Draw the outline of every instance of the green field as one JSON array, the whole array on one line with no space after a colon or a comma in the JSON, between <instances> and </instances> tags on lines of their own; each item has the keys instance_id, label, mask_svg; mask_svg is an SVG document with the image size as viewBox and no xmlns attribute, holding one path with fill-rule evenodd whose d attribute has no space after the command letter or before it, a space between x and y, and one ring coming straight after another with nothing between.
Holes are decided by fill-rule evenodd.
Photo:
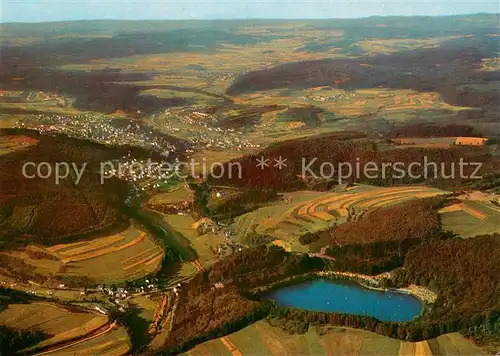
<instances>
[{"instance_id":1,"label":"green field","mask_svg":"<svg viewBox=\"0 0 500 356\"><path fill-rule=\"evenodd\" d=\"M67 342L72 339L81 337L93 331L104 327L108 322L108 317L98 314L87 312L75 312L55 304L44 302L35 302L27 304L11 304L4 310L0 314L0 324L18 328L26 330L35 328L46 334L47 338L35 347L45 347L55 344Z\"/></svg>"},{"instance_id":2,"label":"green field","mask_svg":"<svg viewBox=\"0 0 500 356\"><path fill-rule=\"evenodd\" d=\"M491 234L500 232L500 207L497 206L488 201L466 200L462 202L467 210L463 210L448 212L441 214L441 221L443 229L452 231L463 237L471 237L480 235Z\"/></svg>"},{"instance_id":3,"label":"green field","mask_svg":"<svg viewBox=\"0 0 500 356\"><path fill-rule=\"evenodd\" d=\"M153 195L147 202L154 205L159 204L175 204L180 203L187 200L189 201L191 197L190 194L185 187L184 184L179 184L174 187L167 192L163 192Z\"/></svg>"},{"instance_id":4,"label":"green field","mask_svg":"<svg viewBox=\"0 0 500 356\"><path fill-rule=\"evenodd\" d=\"M333 327L327 329L311 330L302 335L291 335L271 326L265 321L259 321L239 331L222 338L209 341L197 346L184 354L191 356L219 355L224 356L232 354L245 356L284 355L296 356L343 355L355 356L360 355L366 356L381 355L420 356L419 349L431 349L431 355L485 355L486 353L457 333L447 334L434 339L418 343L404 342L365 331L356 329ZM231 352L228 348L226 339L233 348Z\"/></svg>"},{"instance_id":5,"label":"green field","mask_svg":"<svg viewBox=\"0 0 500 356\"><path fill-rule=\"evenodd\" d=\"M345 191L333 192L321 192L301 191L285 194L283 201L278 201L236 218L232 227L237 233L239 238L244 241L244 236L252 232L269 235L286 242L295 251L307 252L307 246L303 246L298 243L298 237L304 233L318 231L327 228L333 224L341 224L347 221L349 215L358 214L366 210L395 205L413 199L430 197L448 193L438 189L422 186L411 186L384 188L363 185L359 185ZM288 203L284 202L285 198L289 199Z\"/></svg>"},{"instance_id":6,"label":"green field","mask_svg":"<svg viewBox=\"0 0 500 356\"><path fill-rule=\"evenodd\" d=\"M203 235L199 235L193 225L196 221L189 215L164 215L165 220L177 234L181 235L190 242L192 247L197 253L199 261L203 266L207 266L214 262L215 257L214 251L218 244L223 244L225 240L223 236L216 233L209 232L209 233Z\"/></svg>"}]
</instances>

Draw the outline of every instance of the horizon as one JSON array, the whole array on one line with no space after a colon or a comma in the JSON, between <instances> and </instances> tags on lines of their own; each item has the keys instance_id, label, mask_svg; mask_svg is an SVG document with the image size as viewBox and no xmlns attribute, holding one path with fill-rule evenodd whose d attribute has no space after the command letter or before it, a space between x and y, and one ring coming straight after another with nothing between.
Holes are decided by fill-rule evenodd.
<instances>
[{"instance_id":1,"label":"horizon","mask_svg":"<svg viewBox=\"0 0 500 356\"><path fill-rule=\"evenodd\" d=\"M98 18L93 18L74 20L58 20L36 21L18 21L4 22L0 20L0 24L38 24L75 22L96 22L100 21L115 22L183 22L198 21L202 22L219 21L229 22L234 21L282 21L286 22L293 21L306 21L329 20L359 20L375 18L425 17L435 18L442 17L452 17L488 15L495 15L500 16L500 12L496 13L480 12L470 13L444 15L446 14L438 15L376 15L353 18L334 17L314 18L236 18L232 19L228 18L215 18L211 19L201 18L190 18L168 19L142 19Z\"/></svg>"},{"instance_id":2,"label":"horizon","mask_svg":"<svg viewBox=\"0 0 500 356\"><path fill-rule=\"evenodd\" d=\"M320 0L307 0L300 2L292 0L276 0L272 1L250 0L231 2L224 0L185 0L173 2L151 1L131 1L119 2L112 0L101 2L94 0L75 1L27 0L3 0L0 23L34 23L90 21L108 20L113 21L168 21L211 20L215 21L234 20L329 20L359 19L374 17L403 17L426 16L430 17L484 14L499 15L497 1L465 2L438 1L409 2L401 0L392 0L381 2L374 0L353 1L341 0L326 1Z\"/></svg>"}]
</instances>

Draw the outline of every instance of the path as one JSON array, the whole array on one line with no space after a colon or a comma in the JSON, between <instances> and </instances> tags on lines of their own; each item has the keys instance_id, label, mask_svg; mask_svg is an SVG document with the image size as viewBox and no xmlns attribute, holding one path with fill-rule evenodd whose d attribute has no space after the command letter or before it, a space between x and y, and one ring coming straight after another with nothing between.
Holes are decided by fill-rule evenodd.
<instances>
[{"instance_id":1,"label":"path","mask_svg":"<svg viewBox=\"0 0 500 356\"><path fill-rule=\"evenodd\" d=\"M227 338L229 337L224 336L219 339L224 345L232 354L234 356L243 356L243 355L239 349Z\"/></svg>"},{"instance_id":2,"label":"path","mask_svg":"<svg viewBox=\"0 0 500 356\"><path fill-rule=\"evenodd\" d=\"M105 330L100 332L97 331L97 334L95 334L95 331L91 333L91 335L85 338L77 340L68 344L58 347L49 350L41 353L37 353L37 355L43 355L48 354L77 345L81 343L89 341L101 336L113 330L116 326L116 321L112 322L114 323L109 324Z\"/></svg>"}]
</instances>

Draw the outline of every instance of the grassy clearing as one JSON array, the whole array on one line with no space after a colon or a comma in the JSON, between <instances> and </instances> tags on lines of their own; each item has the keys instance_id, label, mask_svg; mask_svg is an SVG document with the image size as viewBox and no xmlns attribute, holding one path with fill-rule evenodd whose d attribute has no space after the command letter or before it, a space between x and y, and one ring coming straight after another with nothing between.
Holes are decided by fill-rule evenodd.
<instances>
[{"instance_id":1,"label":"grassy clearing","mask_svg":"<svg viewBox=\"0 0 500 356\"><path fill-rule=\"evenodd\" d=\"M46 340L37 345L42 347L76 338L98 329L106 324L109 319L105 316L82 312L73 312L55 304L43 302L36 302L28 304L11 304L4 310L0 314L0 324L23 329L36 328L49 336Z\"/></svg>"},{"instance_id":2,"label":"grassy clearing","mask_svg":"<svg viewBox=\"0 0 500 356\"><path fill-rule=\"evenodd\" d=\"M464 237L470 237L470 235L474 233L473 231L481 224L481 220L478 219L473 216L462 210L460 211L441 213L441 222L443 229L452 231Z\"/></svg>"},{"instance_id":3,"label":"grassy clearing","mask_svg":"<svg viewBox=\"0 0 500 356\"><path fill-rule=\"evenodd\" d=\"M129 302L135 305L139 310L139 315L150 322L154 320L154 314L159 302L161 301L161 297L155 297L143 295L137 295L130 298Z\"/></svg>"},{"instance_id":4,"label":"grassy clearing","mask_svg":"<svg viewBox=\"0 0 500 356\"><path fill-rule=\"evenodd\" d=\"M458 234L463 237L471 237L480 235L496 233L500 231L500 208L487 201L471 200L465 200L460 204L456 204L441 210L441 222L444 229L450 230Z\"/></svg>"},{"instance_id":5,"label":"grassy clearing","mask_svg":"<svg viewBox=\"0 0 500 356\"><path fill-rule=\"evenodd\" d=\"M379 355L417 356L422 355L485 355L482 350L457 333L447 334L434 339L418 343L406 342L382 336L362 330L337 327L332 327L320 333L312 329L302 335L291 335L271 326L265 321L260 321L225 337L243 356L272 355L299 355L303 356L332 355L364 355L368 356ZM230 355L230 352L221 339L215 339L196 346L185 354L190 356L213 355Z\"/></svg>"},{"instance_id":6,"label":"grassy clearing","mask_svg":"<svg viewBox=\"0 0 500 356\"><path fill-rule=\"evenodd\" d=\"M364 337L362 339L362 345L358 355L364 355L368 356L373 355L397 355L399 351L401 342L399 340L385 337L380 335L369 333L364 333Z\"/></svg>"},{"instance_id":7,"label":"grassy clearing","mask_svg":"<svg viewBox=\"0 0 500 356\"><path fill-rule=\"evenodd\" d=\"M437 338L438 342L442 345L441 349L449 350L448 349L446 346L452 344L449 348L450 351L452 351L453 347L457 349L460 355L482 355L487 354L474 344L469 341L460 334L458 333L450 333L452 334L443 335Z\"/></svg>"},{"instance_id":8,"label":"grassy clearing","mask_svg":"<svg viewBox=\"0 0 500 356\"><path fill-rule=\"evenodd\" d=\"M184 184L180 184L167 192L156 194L148 200L148 203L155 205L166 204L173 204L180 203L187 200L189 201L191 198L189 191L185 188Z\"/></svg>"},{"instance_id":9,"label":"grassy clearing","mask_svg":"<svg viewBox=\"0 0 500 356\"><path fill-rule=\"evenodd\" d=\"M299 236L307 232L312 232L327 228L334 223L338 225L347 221L348 216L353 213L357 214L366 210L389 206L413 199L430 197L447 193L438 189L422 186L412 186L384 188L361 185L343 192L296 192L285 195L291 202L287 204L283 201L275 202L269 205L238 217L233 226L240 239L244 240L244 236L254 230L258 233L270 235L286 244L296 251L305 251L306 247L300 245L297 240Z\"/></svg>"},{"instance_id":10,"label":"grassy clearing","mask_svg":"<svg viewBox=\"0 0 500 356\"><path fill-rule=\"evenodd\" d=\"M189 241L196 252L200 263L205 267L214 261L215 255L213 251L215 250L218 244L224 243L224 237L216 233L209 233L199 236L193 225L195 221L190 215L164 215L165 221L179 234Z\"/></svg>"},{"instance_id":11,"label":"grassy clearing","mask_svg":"<svg viewBox=\"0 0 500 356\"><path fill-rule=\"evenodd\" d=\"M176 99L183 99L189 103L193 104L211 106L220 105L224 103L223 98L205 94L199 91L188 91L190 88L186 88L183 90L157 89L151 89L145 90L140 93L143 95L151 95L155 96L159 98ZM183 106L186 104L183 103L178 106ZM185 85L185 82L180 85Z\"/></svg>"},{"instance_id":12,"label":"grassy clearing","mask_svg":"<svg viewBox=\"0 0 500 356\"><path fill-rule=\"evenodd\" d=\"M164 218L162 214L146 209L133 209L128 209L128 214L133 217L143 225L148 231L155 235L156 239L159 240L169 260L182 261L191 261L197 259L196 251L192 247L190 241L170 226Z\"/></svg>"}]
</instances>

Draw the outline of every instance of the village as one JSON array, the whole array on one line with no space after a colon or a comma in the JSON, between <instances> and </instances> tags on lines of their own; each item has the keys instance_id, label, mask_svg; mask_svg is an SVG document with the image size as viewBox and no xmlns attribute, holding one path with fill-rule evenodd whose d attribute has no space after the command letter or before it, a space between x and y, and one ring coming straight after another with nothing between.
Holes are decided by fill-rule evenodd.
<instances>
[{"instance_id":1,"label":"village","mask_svg":"<svg viewBox=\"0 0 500 356\"><path fill-rule=\"evenodd\" d=\"M166 157L175 152L177 148L167 137L160 135L145 125L132 120L116 119L92 113L87 113L75 116L55 115L33 115L18 121L17 128L32 129L38 131L43 134L58 133L64 134L70 137L98 142L106 145L117 146L123 145L140 147L160 153Z\"/></svg>"}]
</instances>

